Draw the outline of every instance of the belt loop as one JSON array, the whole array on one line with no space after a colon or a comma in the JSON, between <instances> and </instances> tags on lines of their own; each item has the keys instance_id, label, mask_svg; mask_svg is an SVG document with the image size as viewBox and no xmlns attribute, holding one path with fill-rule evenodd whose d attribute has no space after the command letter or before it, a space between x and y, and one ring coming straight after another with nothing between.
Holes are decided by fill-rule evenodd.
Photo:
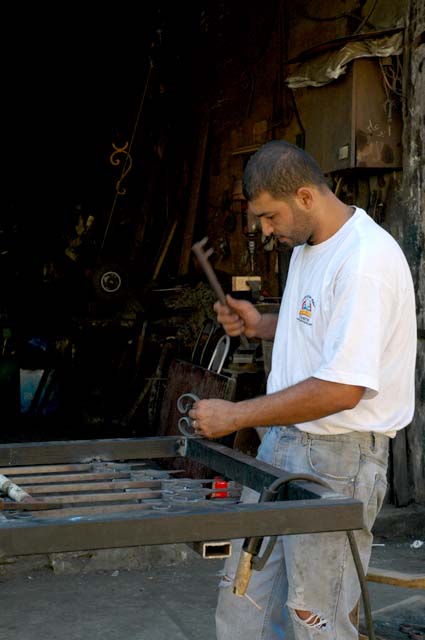
<instances>
[{"instance_id":1,"label":"belt loop","mask_svg":"<svg viewBox=\"0 0 425 640\"><path fill-rule=\"evenodd\" d=\"M374 452L376 451L376 439L375 434L374 432L370 432L371 447L371 451Z\"/></svg>"}]
</instances>

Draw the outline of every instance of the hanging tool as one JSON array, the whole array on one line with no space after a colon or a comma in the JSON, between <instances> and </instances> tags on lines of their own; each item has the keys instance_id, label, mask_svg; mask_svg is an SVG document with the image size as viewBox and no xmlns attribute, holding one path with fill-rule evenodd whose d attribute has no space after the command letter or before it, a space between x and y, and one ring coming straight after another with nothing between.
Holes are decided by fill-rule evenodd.
<instances>
[{"instance_id":1,"label":"hanging tool","mask_svg":"<svg viewBox=\"0 0 425 640\"><path fill-rule=\"evenodd\" d=\"M205 237L193 245L192 248L212 287L215 292L220 303L227 306L226 296L209 261L209 257L213 254L214 249L210 248L205 251L204 247L208 241L208 237ZM241 347L235 351L235 355L238 359L239 355L244 362L253 362L255 357L255 353L258 347L258 343L249 343L247 337L242 333L240 336Z\"/></svg>"}]
</instances>

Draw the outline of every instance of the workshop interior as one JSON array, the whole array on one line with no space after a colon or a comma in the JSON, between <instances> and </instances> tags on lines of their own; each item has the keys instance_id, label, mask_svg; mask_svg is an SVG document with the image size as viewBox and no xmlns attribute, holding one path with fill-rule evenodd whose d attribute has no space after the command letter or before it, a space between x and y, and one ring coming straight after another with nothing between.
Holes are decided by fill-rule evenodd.
<instances>
[{"instance_id":1,"label":"workshop interior","mask_svg":"<svg viewBox=\"0 0 425 640\"><path fill-rule=\"evenodd\" d=\"M414 278L418 304L417 408L413 423L392 442L387 502L398 507L425 503L425 323L423 139L423 77L424 19L422 3L412 0L294 0L177 3L157 0L139 5L102 6L101 14L73 3L56 10L37 4L24 9L10 5L3 11L13 45L7 45L3 83L5 169L0 234L1 287L0 316L1 479L9 475L14 495L43 496L53 481L51 510L31 502L44 542L27 518L14 521L14 542L5 540L9 553L25 553L26 535L32 533L35 552L58 549L52 520L58 508L65 528L74 513L103 514L114 532L125 530L128 545L136 543L136 514L143 508L149 519L145 534L163 542L185 542L199 515L194 505L167 538L164 513L202 502L204 536L213 529L220 546L200 549L202 554L228 554L227 538L249 534L251 541L278 532L280 510L286 509L290 533L304 531L305 521L283 501L244 509L248 529L241 529L237 502L243 483L258 485L265 472L269 481L291 482L257 466L255 458L262 430L246 429L215 444L196 444L186 410L198 396L239 400L263 393L271 364L272 342L228 338L216 320L213 304L227 293L254 303L261 312L278 312L291 254L266 235L248 210L242 189L242 174L251 155L266 141L282 138L310 152L323 169L329 186L342 201L362 207L398 241L406 255ZM312 498L306 512L318 531L337 508L341 530L357 529L360 516L355 501L331 500L323 488L302 477L284 496ZM102 481L92 502L69 486L76 474L89 492ZM92 548L96 531L79 526L84 548ZM266 514L261 527L255 514L262 508ZM34 463L41 477L34 482Z\"/></svg>"}]
</instances>

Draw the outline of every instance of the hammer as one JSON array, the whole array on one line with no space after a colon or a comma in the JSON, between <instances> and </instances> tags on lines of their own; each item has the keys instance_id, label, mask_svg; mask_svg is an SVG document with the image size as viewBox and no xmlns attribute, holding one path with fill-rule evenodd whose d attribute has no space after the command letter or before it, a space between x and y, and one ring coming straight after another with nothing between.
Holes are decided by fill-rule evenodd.
<instances>
[{"instance_id":1,"label":"hammer","mask_svg":"<svg viewBox=\"0 0 425 640\"><path fill-rule=\"evenodd\" d=\"M208 259L214 251L213 247L205 251L203 248L208 241L208 237L204 237L204 238L192 246L192 250L195 254L209 281L211 286L216 294L219 301L222 305L227 305L226 297L224 292ZM244 349L249 349L249 343L247 337L242 333L240 336L240 340L241 344Z\"/></svg>"}]
</instances>

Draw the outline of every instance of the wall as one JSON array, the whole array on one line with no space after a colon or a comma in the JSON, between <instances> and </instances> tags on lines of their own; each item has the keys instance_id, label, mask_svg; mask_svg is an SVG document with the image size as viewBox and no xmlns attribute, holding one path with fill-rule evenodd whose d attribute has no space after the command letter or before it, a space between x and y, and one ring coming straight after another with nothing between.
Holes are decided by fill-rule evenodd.
<instances>
[{"instance_id":1,"label":"wall","mask_svg":"<svg viewBox=\"0 0 425 640\"><path fill-rule=\"evenodd\" d=\"M414 500L420 504L425 504L425 482L424 478L425 458L425 183L424 166L425 138L424 130L425 120L424 106L425 102L425 80L424 76L425 56L424 32L425 28L425 3L410 0L407 30L405 82L404 158L403 181L401 194L402 202L402 245L412 269L417 295L418 343L416 390L417 409L413 422L407 432L407 449L411 478L414 489Z\"/></svg>"},{"instance_id":2,"label":"wall","mask_svg":"<svg viewBox=\"0 0 425 640\"><path fill-rule=\"evenodd\" d=\"M345 173L341 185L340 197L348 203L355 202L365 207L400 243L412 268L417 294L419 335L416 396L417 406L414 420L392 453L399 470L394 472L393 484L398 484L391 499L399 505L414 501L425 505L424 451L425 447L425 305L424 246L425 224L423 138L424 123L423 105L425 99L423 73L424 45L423 41L424 15L423 2L400 0L389 5L384 0L363 3L335 1L324 4L312 0L308 2L266 4L262 19L255 22L256 34L252 32L251 16L245 16L246 24L234 24L228 35L233 38L233 48L222 58L217 54L215 73L211 78L209 161L205 176L205 191L206 231L216 249L214 266L228 276L262 274L264 291L271 296L279 295L277 273L280 262L276 248L266 251L261 243L261 235L257 235L254 268L250 265L246 239L242 231L241 215L237 212L240 202L231 201L235 182L241 178L245 162L256 148L270 139L283 138L300 145L308 134L309 106L319 95L313 87L291 92L285 85L285 78L290 68L287 63L303 52L333 40L361 32L387 29L407 25L403 70L404 95L403 170ZM320 114L326 106L326 98L323 103L316 99L315 110ZM329 175L330 186L336 187L337 175ZM238 33L242 33L245 40L238 42ZM375 202L371 204L371 193L376 193ZM321 127L320 116L314 126Z\"/></svg>"}]
</instances>

